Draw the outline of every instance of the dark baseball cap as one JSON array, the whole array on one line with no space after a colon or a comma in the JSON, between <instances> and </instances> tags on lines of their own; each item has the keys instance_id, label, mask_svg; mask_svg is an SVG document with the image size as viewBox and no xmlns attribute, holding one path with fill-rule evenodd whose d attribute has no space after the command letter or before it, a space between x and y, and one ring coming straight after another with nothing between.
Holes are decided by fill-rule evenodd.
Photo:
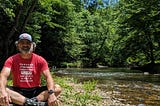
<instances>
[{"instance_id":1,"label":"dark baseball cap","mask_svg":"<svg viewBox=\"0 0 160 106\"><path fill-rule=\"evenodd\" d=\"M19 40L25 39L30 41L31 42L32 42L32 38L31 35L27 33L24 33L19 36Z\"/></svg>"}]
</instances>

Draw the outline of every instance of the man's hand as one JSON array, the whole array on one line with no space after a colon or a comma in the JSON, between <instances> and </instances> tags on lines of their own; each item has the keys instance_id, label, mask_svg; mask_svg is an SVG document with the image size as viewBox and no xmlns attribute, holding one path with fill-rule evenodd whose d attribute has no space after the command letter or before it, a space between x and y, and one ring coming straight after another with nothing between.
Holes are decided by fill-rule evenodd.
<instances>
[{"instance_id":1,"label":"man's hand","mask_svg":"<svg viewBox=\"0 0 160 106\"><path fill-rule=\"evenodd\" d=\"M48 106L57 106L58 105L57 98L53 92L50 96L49 94L48 102Z\"/></svg>"},{"instance_id":2,"label":"man's hand","mask_svg":"<svg viewBox=\"0 0 160 106\"><path fill-rule=\"evenodd\" d=\"M11 99L7 92L5 91L1 92L3 91L0 91L0 105L4 106L8 106L9 104L10 101L11 103Z\"/></svg>"}]
</instances>

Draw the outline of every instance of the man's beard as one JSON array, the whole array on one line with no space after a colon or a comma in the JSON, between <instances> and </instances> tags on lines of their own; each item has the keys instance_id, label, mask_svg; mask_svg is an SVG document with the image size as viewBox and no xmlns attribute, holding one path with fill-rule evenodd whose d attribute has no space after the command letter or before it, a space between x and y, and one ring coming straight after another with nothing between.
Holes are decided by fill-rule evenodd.
<instances>
[{"instance_id":1,"label":"man's beard","mask_svg":"<svg viewBox=\"0 0 160 106\"><path fill-rule=\"evenodd\" d=\"M22 54L26 54L31 53L30 47L26 46L22 46L24 47L19 48L19 50Z\"/></svg>"}]
</instances>

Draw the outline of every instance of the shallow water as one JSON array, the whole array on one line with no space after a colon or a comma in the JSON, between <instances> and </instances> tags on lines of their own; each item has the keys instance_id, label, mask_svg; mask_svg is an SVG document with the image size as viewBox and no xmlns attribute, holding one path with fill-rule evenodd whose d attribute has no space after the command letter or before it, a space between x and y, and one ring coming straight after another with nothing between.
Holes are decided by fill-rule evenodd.
<instances>
[{"instance_id":1,"label":"shallow water","mask_svg":"<svg viewBox=\"0 0 160 106\"><path fill-rule=\"evenodd\" d=\"M125 104L129 104L137 106L139 104L144 104L147 106L160 106L160 75L153 75L145 74L136 70L131 71L131 70L123 68L111 68L107 69L60 69L56 72L54 73L60 76L65 76L78 78L78 81L83 82L83 81L92 80L97 80L98 82L98 87L103 90L107 92L111 91L114 99L121 102Z\"/></svg>"},{"instance_id":2,"label":"shallow water","mask_svg":"<svg viewBox=\"0 0 160 106\"><path fill-rule=\"evenodd\" d=\"M159 86L160 82L160 75L147 74L147 75L141 72L136 70L132 70L132 71L128 69L122 68L112 68L108 69L60 69L56 72L54 72L58 75L74 77L81 79L81 78L85 80L90 79L94 79L101 80L103 84L104 82L105 84L105 80L115 80L132 81L138 81L151 83L158 84Z\"/></svg>"}]
</instances>

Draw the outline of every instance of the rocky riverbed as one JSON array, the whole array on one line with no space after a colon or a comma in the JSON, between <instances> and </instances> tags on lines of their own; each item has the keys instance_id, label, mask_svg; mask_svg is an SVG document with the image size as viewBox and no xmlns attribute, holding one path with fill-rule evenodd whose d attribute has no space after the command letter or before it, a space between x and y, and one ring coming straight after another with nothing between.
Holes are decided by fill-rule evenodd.
<instances>
[{"instance_id":1,"label":"rocky riverbed","mask_svg":"<svg viewBox=\"0 0 160 106\"><path fill-rule=\"evenodd\" d=\"M65 84L66 82L67 89L64 88L61 95L59 99L60 99L62 106L160 106L160 85L158 85L150 83L146 83L139 81L116 81L112 81L108 80L105 84L101 84L99 81L92 92L89 92L90 95L94 97L96 95L98 99L93 98L89 97L85 99L82 95L86 95L84 94L88 93L84 90L83 85L80 81L79 83L72 81L68 81L66 80Z\"/></svg>"},{"instance_id":2,"label":"rocky riverbed","mask_svg":"<svg viewBox=\"0 0 160 106\"><path fill-rule=\"evenodd\" d=\"M144 106L160 106L160 86L158 85L153 84L149 83L135 82L128 82L127 84L122 81L121 83L120 80L117 84L117 82L109 82L108 84L104 85L97 85L100 87L98 87L101 91L101 93L102 97L106 97L106 102L104 99L101 106L134 106L139 106L137 105Z\"/></svg>"}]
</instances>

